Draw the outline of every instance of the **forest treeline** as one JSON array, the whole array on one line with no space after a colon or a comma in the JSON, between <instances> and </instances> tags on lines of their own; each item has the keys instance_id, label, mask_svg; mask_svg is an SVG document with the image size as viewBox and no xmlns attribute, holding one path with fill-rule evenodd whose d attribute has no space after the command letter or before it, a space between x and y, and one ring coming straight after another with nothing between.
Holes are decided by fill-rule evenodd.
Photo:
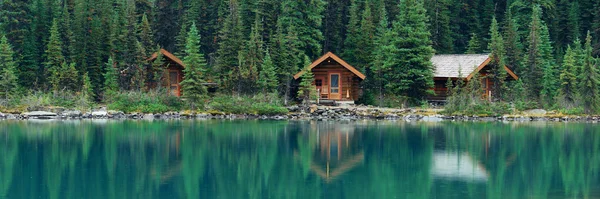
<instances>
[{"instance_id":1,"label":"forest treeline","mask_svg":"<svg viewBox=\"0 0 600 199\"><path fill-rule=\"evenodd\" d=\"M369 76L363 84L365 103L374 103L376 96L414 103L421 102L433 86L433 71L430 59L433 54L492 53L494 66L507 65L522 78L518 82L504 83L501 72L491 76L497 89L494 98L500 101L525 100L535 102L534 106L555 107L560 105L569 108L585 105L587 109L598 110L598 65L595 59L600 53L600 1L592 0L302 0L10 0L4 0L0 5L0 34L5 38L0 45L1 95L5 98L19 94L35 92L68 91L81 94L93 101L103 100L110 92L145 91L148 85L154 85L165 78L159 63L148 61L152 54L163 48L182 58L186 66L186 80L182 84L184 96L198 101L206 91L203 82L218 82L220 93L253 94L258 92L279 93L286 100L294 96L297 84L291 77L309 62L331 50Z\"/></svg>"}]
</instances>

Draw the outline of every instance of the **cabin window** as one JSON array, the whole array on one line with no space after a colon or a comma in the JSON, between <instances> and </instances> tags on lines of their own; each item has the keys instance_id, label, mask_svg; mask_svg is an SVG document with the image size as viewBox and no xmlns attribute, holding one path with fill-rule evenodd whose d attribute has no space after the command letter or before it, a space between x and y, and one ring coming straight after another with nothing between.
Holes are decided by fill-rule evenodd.
<instances>
[{"instance_id":1,"label":"cabin window","mask_svg":"<svg viewBox=\"0 0 600 199\"><path fill-rule=\"evenodd\" d=\"M331 93L339 93L339 74L331 74L331 85L330 83L331 89Z\"/></svg>"},{"instance_id":2,"label":"cabin window","mask_svg":"<svg viewBox=\"0 0 600 199\"><path fill-rule=\"evenodd\" d=\"M484 89L488 87L487 82L487 78L482 78L481 81L482 88L484 88Z\"/></svg>"},{"instance_id":3,"label":"cabin window","mask_svg":"<svg viewBox=\"0 0 600 199\"><path fill-rule=\"evenodd\" d=\"M320 87L322 86L322 80L321 79L317 79L316 81L315 79L315 86Z\"/></svg>"}]
</instances>

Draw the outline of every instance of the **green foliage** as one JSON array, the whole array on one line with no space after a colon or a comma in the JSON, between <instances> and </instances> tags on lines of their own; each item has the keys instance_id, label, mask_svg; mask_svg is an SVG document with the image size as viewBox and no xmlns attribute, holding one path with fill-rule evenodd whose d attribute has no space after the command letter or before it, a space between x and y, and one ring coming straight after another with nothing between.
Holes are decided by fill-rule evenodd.
<instances>
[{"instance_id":1,"label":"green foliage","mask_svg":"<svg viewBox=\"0 0 600 199\"><path fill-rule=\"evenodd\" d=\"M16 69L16 64L13 60L14 53L11 46L8 42L8 40L5 35L0 38L0 97L5 99L10 97L15 94L18 88L17 77L15 73Z\"/></svg>"},{"instance_id":2,"label":"green foliage","mask_svg":"<svg viewBox=\"0 0 600 199\"><path fill-rule=\"evenodd\" d=\"M595 113L600 110L598 109L600 97L599 92L599 75L595 60L592 56L591 36L590 32L588 32L585 45L583 52L583 63L582 68L579 75L580 83L579 87L582 101L585 113L589 114L591 113Z\"/></svg>"},{"instance_id":3,"label":"green foliage","mask_svg":"<svg viewBox=\"0 0 600 199\"><path fill-rule=\"evenodd\" d=\"M559 78L560 80L559 98L558 101L561 105L561 107L569 109L574 107L576 104L576 99L578 98L579 94L577 87L577 69L581 67L577 65L576 55L569 45L568 47L565 56L564 55L563 63Z\"/></svg>"},{"instance_id":4,"label":"green foliage","mask_svg":"<svg viewBox=\"0 0 600 199\"><path fill-rule=\"evenodd\" d=\"M504 46L504 41L502 36L500 33L498 24L495 17L491 19L492 21L490 29L490 34L491 38L487 48L490 52L490 56L491 60L489 64L491 67L491 73L486 77L492 79L493 86L492 84L493 91L492 96L492 100L497 101L503 99L504 90L506 89L505 82L506 76L507 78L507 73L504 68L506 64L505 57L506 52Z\"/></svg>"},{"instance_id":5,"label":"green foliage","mask_svg":"<svg viewBox=\"0 0 600 199\"><path fill-rule=\"evenodd\" d=\"M248 114L271 115L278 115L287 114L288 110L283 106L282 100L275 95L257 95L252 97L248 96L238 96L222 95L214 96L208 105L208 110L212 110L221 111L226 113L239 114Z\"/></svg>"},{"instance_id":6,"label":"green foliage","mask_svg":"<svg viewBox=\"0 0 600 199\"><path fill-rule=\"evenodd\" d=\"M305 104L309 104L309 100L316 100L317 97L318 99L318 94L316 88L313 84L314 80L314 76L310 67L310 59L306 56L305 55L304 65L306 66L303 70L303 75L302 73L301 80L297 94L299 98L303 100Z\"/></svg>"},{"instance_id":7,"label":"green foliage","mask_svg":"<svg viewBox=\"0 0 600 199\"><path fill-rule=\"evenodd\" d=\"M469 54L474 54L481 53L481 49L480 40L477 34L473 33L472 32L471 37L468 43L468 47L466 52L464 53Z\"/></svg>"},{"instance_id":8,"label":"green foliage","mask_svg":"<svg viewBox=\"0 0 600 199\"><path fill-rule=\"evenodd\" d=\"M88 74L86 72L83 76L83 85L81 90L81 94L84 98L90 102L93 102L95 98L95 94L94 94L92 86L91 81Z\"/></svg>"},{"instance_id":9,"label":"green foliage","mask_svg":"<svg viewBox=\"0 0 600 199\"><path fill-rule=\"evenodd\" d=\"M414 104L419 103L430 93L433 86L433 67L430 60L433 55L434 51L431 45L430 34L427 28L425 10L421 1L410 0L401 1L400 5L403 11L398 17L398 20L393 23L391 38L391 46L385 48L383 54L388 57L383 65L385 72L385 90L393 95L404 96L408 97L409 101Z\"/></svg>"},{"instance_id":10,"label":"green foliage","mask_svg":"<svg viewBox=\"0 0 600 199\"><path fill-rule=\"evenodd\" d=\"M264 59L261 68L258 80L257 82L259 87L262 89L263 93L273 93L277 87L278 85L277 76L277 72L268 49L265 53Z\"/></svg>"},{"instance_id":11,"label":"green foliage","mask_svg":"<svg viewBox=\"0 0 600 199\"><path fill-rule=\"evenodd\" d=\"M207 71L206 68L206 61L203 54L199 52L200 47L198 31L195 26L195 24L193 24L190 29L187 39L184 62L185 66L184 73L184 79L181 83L182 90L183 94L182 96L190 102L193 110L196 106L195 105L207 94L207 90L204 84L205 82L204 77Z\"/></svg>"},{"instance_id":12,"label":"green foliage","mask_svg":"<svg viewBox=\"0 0 600 199\"><path fill-rule=\"evenodd\" d=\"M62 53L62 42L60 38L60 34L58 31L58 26L57 19L54 19L50 31L50 35L48 43L45 52L45 56L46 60L45 65L45 70L54 91L60 90L61 86L60 77L62 72L61 70L64 63L65 59Z\"/></svg>"},{"instance_id":13,"label":"green foliage","mask_svg":"<svg viewBox=\"0 0 600 199\"><path fill-rule=\"evenodd\" d=\"M166 91L162 90L157 91L141 92L138 91L122 92L115 93L110 103L107 104L108 109L113 110L122 111L126 113L132 113L136 112L141 113L162 113L170 111L180 111L186 108L184 101L177 97L169 95L165 95Z\"/></svg>"},{"instance_id":14,"label":"green foliage","mask_svg":"<svg viewBox=\"0 0 600 199\"><path fill-rule=\"evenodd\" d=\"M111 99L120 89L119 90L118 79L118 74L116 70L114 61L112 57L110 57L105 65L105 69L104 78L104 80L105 78L103 91L104 95L104 100L108 102L112 100Z\"/></svg>"}]
</instances>

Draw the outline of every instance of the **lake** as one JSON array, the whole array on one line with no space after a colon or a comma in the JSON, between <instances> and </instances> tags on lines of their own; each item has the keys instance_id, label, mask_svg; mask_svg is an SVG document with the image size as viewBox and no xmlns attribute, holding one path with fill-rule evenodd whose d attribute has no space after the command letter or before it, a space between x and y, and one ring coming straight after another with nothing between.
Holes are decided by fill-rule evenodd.
<instances>
[{"instance_id":1,"label":"lake","mask_svg":"<svg viewBox=\"0 0 600 199\"><path fill-rule=\"evenodd\" d=\"M381 121L233 121L215 120L145 121L78 120L74 121L0 121L0 198L142 198L146 199L157 198L361 198L478 198L600 198L600 125L581 123L551 123L449 122L427 123L423 122Z\"/></svg>"}]
</instances>

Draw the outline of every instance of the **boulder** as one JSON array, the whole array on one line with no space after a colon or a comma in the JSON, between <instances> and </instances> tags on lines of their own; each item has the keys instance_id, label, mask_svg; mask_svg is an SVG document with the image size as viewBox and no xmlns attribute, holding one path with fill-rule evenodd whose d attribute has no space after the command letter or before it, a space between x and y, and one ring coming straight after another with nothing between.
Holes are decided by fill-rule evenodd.
<instances>
[{"instance_id":1,"label":"boulder","mask_svg":"<svg viewBox=\"0 0 600 199\"><path fill-rule=\"evenodd\" d=\"M24 117L32 119L55 119L57 116L57 114L52 112L42 111L34 111L30 112L26 112L22 114Z\"/></svg>"},{"instance_id":2,"label":"boulder","mask_svg":"<svg viewBox=\"0 0 600 199\"><path fill-rule=\"evenodd\" d=\"M78 118L82 116L82 115L81 111L75 110L68 110L70 111L65 111L61 113L61 116L68 118Z\"/></svg>"},{"instance_id":3,"label":"boulder","mask_svg":"<svg viewBox=\"0 0 600 199\"><path fill-rule=\"evenodd\" d=\"M547 111L543 109L533 109L531 110L527 110L523 112L523 114L528 115L543 115L547 114Z\"/></svg>"},{"instance_id":4,"label":"boulder","mask_svg":"<svg viewBox=\"0 0 600 199\"><path fill-rule=\"evenodd\" d=\"M99 110L97 111L93 111L91 114L92 117L97 118L106 117L108 116L108 112L105 110Z\"/></svg>"}]
</instances>

